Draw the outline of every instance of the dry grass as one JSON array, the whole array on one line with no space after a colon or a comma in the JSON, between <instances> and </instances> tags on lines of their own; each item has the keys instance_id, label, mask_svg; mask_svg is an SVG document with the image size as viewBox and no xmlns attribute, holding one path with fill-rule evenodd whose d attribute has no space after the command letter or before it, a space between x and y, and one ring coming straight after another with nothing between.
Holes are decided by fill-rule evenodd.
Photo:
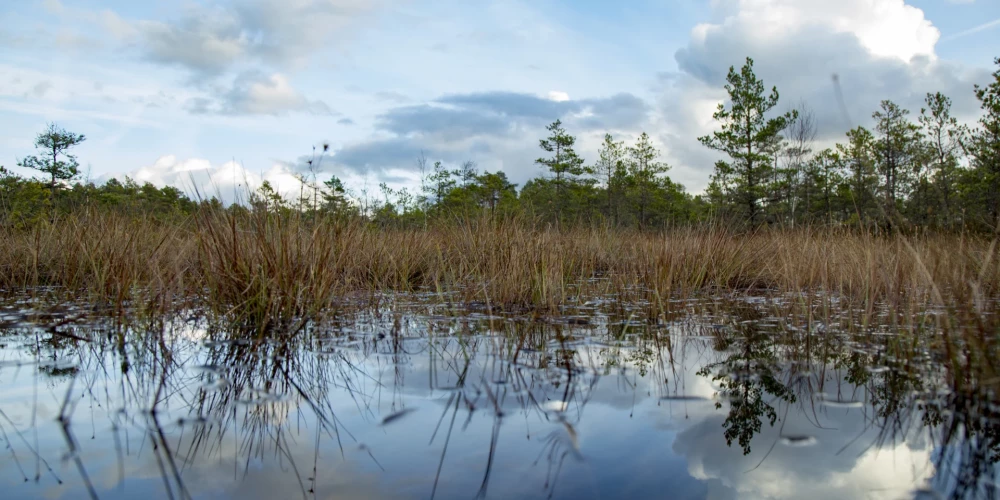
<instances>
[{"instance_id":1,"label":"dry grass","mask_svg":"<svg viewBox=\"0 0 1000 500\"><path fill-rule=\"evenodd\" d=\"M895 312L902 323L916 311L946 307L955 321L976 321L994 309L1000 283L1000 268L992 239L956 235L883 237L840 230L808 229L737 234L718 228L694 228L655 233L605 229L545 230L515 221L481 221L422 229L382 229L359 223L311 223L299 218L252 213L203 212L180 226L110 214L84 214L27 230L0 229L0 287L8 293L45 291L117 306L141 306L161 311L189 300L203 301L220 312L261 326L315 315L351 300L376 300L381 292L425 290L440 294L442 300L479 303L495 309L549 311L574 300L607 295L652 301L651 315L658 315L672 297L700 294L823 292L853 307L875 312L880 306Z\"/></svg>"}]
</instances>

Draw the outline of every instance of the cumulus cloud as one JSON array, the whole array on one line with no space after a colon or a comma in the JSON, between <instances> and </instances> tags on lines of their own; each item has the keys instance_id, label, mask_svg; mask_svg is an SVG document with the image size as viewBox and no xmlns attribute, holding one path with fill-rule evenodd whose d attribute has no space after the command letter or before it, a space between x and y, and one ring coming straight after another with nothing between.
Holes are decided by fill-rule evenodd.
<instances>
[{"instance_id":1,"label":"cumulus cloud","mask_svg":"<svg viewBox=\"0 0 1000 500\"><path fill-rule=\"evenodd\" d=\"M199 77L219 75L241 63L264 63L281 67L294 66L338 36L348 32L359 19L379 6L382 2L358 0L251 0L223 6L192 5L188 7L180 18L168 22L154 21L135 21L128 33L145 56L153 61L182 67ZM123 31L119 24L116 29Z\"/></svg>"},{"instance_id":2,"label":"cumulus cloud","mask_svg":"<svg viewBox=\"0 0 1000 500\"><path fill-rule=\"evenodd\" d=\"M835 34L846 33L856 37L868 52L877 57L892 57L907 61L917 56L933 57L935 44L940 37L940 32L925 18L922 10L906 4L903 0L843 0L835 2L817 2L810 0L733 0L717 3L725 16L723 22L699 24L692 31L692 40L695 45L710 38L725 34L731 29L754 28L755 37L766 40L781 40L800 31L802 26L822 26L824 30Z\"/></svg>"},{"instance_id":3,"label":"cumulus cloud","mask_svg":"<svg viewBox=\"0 0 1000 500\"><path fill-rule=\"evenodd\" d=\"M257 171L248 169L241 162L231 161L218 164L202 158L179 158L175 155L164 155L151 164L124 174L104 175L94 180L101 183L112 177L123 180L127 177L141 184L148 182L158 187L171 186L178 188L193 199L217 198L225 204L247 201L248 194L258 189L265 180L288 201L296 201L303 191L311 189L307 184L314 180L319 184L334 176L338 177L348 189L351 196L361 199L366 189L371 194L379 182L384 182L394 189L405 187L412 188L419 180L412 163L420 151L394 148L391 143L380 149L381 144L375 143L371 148L344 152L344 162L333 162L329 156L303 155L291 161L272 161L268 169ZM379 157L375 152L399 160L398 167L380 169L375 178L365 167L368 162ZM407 155L399 155L404 150Z\"/></svg>"},{"instance_id":4,"label":"cumulus cloud","mask_svg":"<svg viewBox=\"0 0 1000 500\"><path fill-rule=\"evenodd\" d=\"M287 164L276 162L267 171L257 173L247 170L240 164L232 161L220 164L212 164L209 160L196 158L180 159L173 155L168 155L160 158L152 164L129 173L127 176L140 183L149 182L159 187L172 186L179 188L191 197L209 198L215 196L225 203L231 203L237 200L245 200L248 193L260 187L264 181L268 181L276 190L288 199L293 199L300 191L302 185L293 168Z\"/></svg>"},{"instance_id":5,"label":"cumulus cloud","mask_svg":"<svg viewBox=\"0 0 1000 500\"><path fill-rule=\"evenodd\" d=\"M547 96L549 100L560 102L571 100L569 96L566 92L558 91L549 91Z\"/></svg>"},{"instance_id":6,"label":"cumulus cloud","mask_svg":"<svg viewBox=\"0 0 1000 500\"><path fill-rule=\"evenodd\" d=\"M234 115L281 115L290 112L306 112L316 114L334 114L329 106L322 101L309 99L294 89L285 75L274 73L269 75L256 71L249 71L236 76L230 89L216 93L212 99L201 97L192 98L188 104L188 109L195 113L212 113Z\"/></svg>"},{"instance_id":7,"label":"cumulus cloud","mask_svg":"<svg viewBox=\"0 0 1000 500\"><path fill-rule=\"evenodd\" d=\"M350 31L366 15L382 7L389 0L252 0L236 4L235 9L248 32L254 33L259 41L254 46L254 52L267 61L280 64L295 63L336 38Z\"/></svg>"},{"instance_id":8,"label":"cumulus cloud","mask_svg":"<svg viewBox=\"0 0 1000 500\"><path fill-rule=\"evenodd\" d=\"M242 20L232 12L217 7L201 12L193 13L176 23L145 21L138 26L142 39L142 47L150 60L162 63L179 65L198 73L216 75L226 70L236 61L245 56L250 48L251 41L248 33L244 31Z\"/></svg>"}]
</instances>

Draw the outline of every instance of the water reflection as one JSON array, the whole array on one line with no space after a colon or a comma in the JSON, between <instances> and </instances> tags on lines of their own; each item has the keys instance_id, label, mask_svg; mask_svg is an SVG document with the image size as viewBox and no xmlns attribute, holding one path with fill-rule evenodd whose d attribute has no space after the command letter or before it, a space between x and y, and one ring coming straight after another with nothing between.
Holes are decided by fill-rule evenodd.
<instances>
[{"instance_id":1,"label":"water reflection","mask_svg":"<svg viewBox=\"0 0 1000 500\"><path fill-rule=\"evenodd\" d=\"M6 447L0 454L0 475L7 497L194 498L216 497L345 498L559 498L638 497L745 498L941 496L959 498L996 496L996 463L1000 455L997 407L988 368L943 363L932 332L921 338L876 332L846 334L775 313L766 303L742 302L694 312L688 307L654 324L635 321L626 311L575 310L563 318L501 317L478 313L448 314L417 304L386 311L367 311L308 327L287 339L264 339L227 331L195 316L129 325L66 323L57 331L21 323L0 330L0 435Z\"/></svg>"}]
</instances>

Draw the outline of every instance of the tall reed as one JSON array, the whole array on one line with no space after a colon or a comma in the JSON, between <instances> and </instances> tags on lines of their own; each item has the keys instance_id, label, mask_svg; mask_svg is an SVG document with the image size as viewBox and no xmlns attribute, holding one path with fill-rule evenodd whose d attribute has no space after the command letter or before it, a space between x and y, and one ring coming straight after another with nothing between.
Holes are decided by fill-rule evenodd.
<instances>
[{"instance_id":1,"label":"tall reed","mask_svg":"<svg viewBox=\"0 0 1000 500\"><path fill-rule=\"evenodd\" d=\"M911 313L937 307L950 311L950 321L972 321L995 310L1000 287L1000 271L995 241L971 235L880 236L844 230L822 228L735 233L719 227L687 228L659 233L604 228L546 229L516 220L483 219L416 229L380 228L361 221L312 220L300 215L281 216L258 210L204 210L185 222L168 224L110 213L85 213L24 229L0 228L0 287L7 293L49 293L114 305L137 304L166 309L195 299L220 312L261 326L316 315L354 301L370 302L386 292L428 291L444 300L484 305L497 310L554 311L563 304L599 297L645 300L661 306L673 298L704 294L826 294L851 307L875 312L876 308L889 308L901 322Z\"/></svg>"}]
</instances>

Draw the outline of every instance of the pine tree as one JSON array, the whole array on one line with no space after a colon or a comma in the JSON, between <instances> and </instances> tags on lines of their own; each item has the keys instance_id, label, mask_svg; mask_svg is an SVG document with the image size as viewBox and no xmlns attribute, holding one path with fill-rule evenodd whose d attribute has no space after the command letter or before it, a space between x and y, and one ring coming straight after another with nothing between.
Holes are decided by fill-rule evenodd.
<instances>
[{"instance_id":1,"label":"pine tree","mask_svg":"<svg viewBox=\"0 0 1000 500\"><path fill-rule=\"evenodd\" d=\"M927 94L925 101L927 107L921 109L919 121L923 128L927 142L926 147L929 157L929 164L933 178L933 184L939 195L941 218L945 227L951 227L954 218L953 213L955 189L959 176L959 161L962 153L961 146L965 131L959 124L956 118L951 115L951 99L938 92Z\"/></svg>"},{"instance_id":2,"label":"pine tree","mask_svg":"<svg viewBox=\"0 0 1000 500\"><path fill-rule=\"evenodd\" d=\"M875 209L875 192L878 180L875 171L875 139L872 133L865 128L860 126L847 132L847 144L837 144L836 148L843 160L846 164L849 176L848 183L850 187L851 196L850 203L859 223L866 225L871 218Z\"/></svg>"},{"instance_id":3,"label":"pine tree","mask_svg":"<svg viewBox=\"0 0 1000 500\"><path fill-rule=\"evenodd\" d=\"M984 87L976 85L974 89L976 97L980 102L983 113L969 141L969 150L971 154L974 170L980 175L976 176L985 192L985 200L989 218L989 224L995 228L1000 228L1000 68L992 74L993 80L990 84ZM1000 57L993 62L1000 67Z\"/></svg>"},{"instance_id":4,"label":"pine tree","mask_svg":"<svg viewBox=\"0 0 1000 500\"><path fill-rule=\"evenodd\" d=\"M54 124L50 123L45 130L36 137L35 144L40 154L26 157L17 164L22 167L33 169L48 174L50 178L49 186L53 199L59 182L71 180L79 175L79 165L75 156L68 153L69 149L85 141L85 136L68 132Z\"/></svg>"},{"instance_id":5,"label":"pine tree","mask_svg":"<svg viewBox=\"0 0 1000 500\"><path fill-rule=\"evenodd\" d=\"M508 205L516 200L516 185L510 183L506 175L503 171L492 173L487 171L482 174L477 176L475 180L475 190L477 197L479 206L488 210L491 217L496 215L497 211L504 205Z\"/></svg>"},{"instance_id":6,"label":"pine tree","mask_svg":"<svg viewBox=\"0 0 1000 500\"><path fill-rule=\"evenodd\" d=\"M323 183L324 189L322 191L323 206L328 213L339 216L344 214L349 205L347 190L340 179L335 176L331 176L331 178Z\"/></svg>"},{"instance_id":7,"label":"pine tree","mask_svg":"<svg viewBox=\"0 0 1000 500\"><path fill-rule=\"evenodd\" d=\"M647 133L643 132L639 137L635 145L628 148L628 171L634 182L638 192L637 201L639 210L638 219L639 226L643 227L647 221L647 211L651 201L652 192L660 186L660 179L659 175L668 171L670 166L656 161L659 157L660 153L652 144Z\"/></svg>"},{"instance_id":8,"label":"pine tree","mask_svg":"<svg viewBox=\"0 0 1000 500\"><path fill-rule=\"evenodd\" d=\"M449 170L439 161L435 161L433 169L428 178L430 190L435 200L435 205L440 208L447 195L456 186L456 180L452 177L458 177L461 172Z\"/></svg>"},{"instance_id":9,"label":"pine tree","mask_svg":"<svg viewBox=\"0 0 1000 500\"><path fill-rule=\"evenodd\" d=\"M875 148L876 169L880 176L881 188L883 196L884 211L883 215L890 227L897 213L897 201L908 194L916 179L916 171L919 165L921 150L921 135L918 127L907 119L909 111L888 100L882 100L880 110L871 115L876 122L875 129L877 136L874 144Z\"/></svg>"},{"instance_id":10,"label":"pine tree","mask_svg":"<svg viewBox=\"0 0 1000 500\"><path fill-rule=\"evenodd\" d=\"M557 224L561 223L568 194L568 188L576 182L576 177L585 173L582 160L573 149L576 139L564 130L560 120L557 120L545 128L551 133L549 137L539 141L540 148L554 156L548 158L538 158L535 163L545 166L555 176L556 198L556 218Z\"/></svg>"},{"instance_id":11,"label":"pine tree","mask_svg":"<svg viewBox=\"0 0 1000 500\"><path fill-rule=\"evenodd\" d=\"M615 224L618 220L616 198L620 194L622 187L622 179L626 174L625 158L626 150L623 142L614 140L612 134L606 133L599 153L599 159L594 168L594 172L604 182L607 199L607 215Z\"/></svg>"},{"instance_id":12,"label":"pine tree","mask_svg":"<svg viewBox=\"0 0 1000 500\"><path fill-rule=\"evenodd\" d=\"M478 175L478 171L476 161L468 160L461 164L460 168L457 172L457 176L461 181L463 187L475 182Z\"/></svg>"},{"instance_id":13,"label":"pine tree","mask_svg":"<svg viewBox=\"0 0 1000 500\"><path fill-rule=\"evenodd\" d=\"M742 218L752 225L759 223L762 215L760 201L768 192L766 183L771 179L773 167L771 149L776 137L798 116L794 110L773 118L767 118L767 113L778 104L779 95L775 86L769 95L765 95L765 86L753 72L753 60L748 57L740 72L730 67L725 88L729 94L729 108L722 102L712 117L721 123L721 129L708 136L699 137L699 141L708 148L725 153L730 161L721 160L716 163L713 179L714 188L726 195L742 213Z\"/></svg>"},{"instance_id":14,"label":"pine tree","mask_svg":"<svg viewBox=\"0 0 1000 500\"><path fill-rule=\"evenodd\" d=\"M808 163L807 171L813 178L811 182L815 187L818 201L822 217L826 224L832 224L837 195L837 189L841 182L842 159L838 152L828 148L816 154ZM807 205L807 211L814 208Z\"/></svg>"}]
</instances>

